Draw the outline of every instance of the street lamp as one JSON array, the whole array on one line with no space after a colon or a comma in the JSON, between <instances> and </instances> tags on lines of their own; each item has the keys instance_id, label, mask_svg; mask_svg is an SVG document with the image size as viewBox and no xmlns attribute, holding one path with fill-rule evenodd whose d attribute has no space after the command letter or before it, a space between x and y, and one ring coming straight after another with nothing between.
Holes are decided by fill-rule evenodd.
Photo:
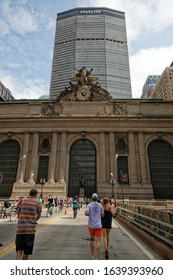
<instances>
[{"instance_id":1,"label":"street lamp","mask_svg":"<svg viewBox=\"0 0 173 280\"><path fill-rule=\"evenodd\" d=\"M110 183L112 187L112 197L113 199L115 194L114 193L115 179L113 176L113 173L110 173Z\"/></svg>"},{"instance_id":2,"label":"street lamp","mask_svg":"<svg viewBox=\"0 0 173 280\"><path fill-rule=\"evenodd\" d=\"M116 154L115 157L115 197L117 200L118 188L118 154Z\"/></svg>"},{"instance_id":3,"label":"street lamp","mask_svg":"<svg viewBox=\"0 0 173 280\"><path fill-rule=\"evenodd\" d=\"M43 185L45 184L46 180L43 178L40 179L40 184L42 185L41 188L41 193L40 197L42 198L43 192Z\"/></svg>"}]
</instances>

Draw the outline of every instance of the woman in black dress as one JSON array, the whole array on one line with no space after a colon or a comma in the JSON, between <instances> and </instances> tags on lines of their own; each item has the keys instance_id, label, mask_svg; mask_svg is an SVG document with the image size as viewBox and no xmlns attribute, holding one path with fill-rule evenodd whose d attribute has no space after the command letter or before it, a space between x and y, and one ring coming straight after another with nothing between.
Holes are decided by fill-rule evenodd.
<instances>
[{"instance_id":1,"label":"woman in black dress","mask_svg":"<svg viewBox=\"0 0 173 280\"><path fill-rule=\"evenodd\" d=\"M102 201L102 205L104 210L104 217L101 218L102 224L102 228L104 244L105 252L105 259L109 259L108 249L109 243L109 236L112 226L112 216L116 215L113 209L110 204L109 199L108 197L104 197Z\"/></svg>"}]
</instances>

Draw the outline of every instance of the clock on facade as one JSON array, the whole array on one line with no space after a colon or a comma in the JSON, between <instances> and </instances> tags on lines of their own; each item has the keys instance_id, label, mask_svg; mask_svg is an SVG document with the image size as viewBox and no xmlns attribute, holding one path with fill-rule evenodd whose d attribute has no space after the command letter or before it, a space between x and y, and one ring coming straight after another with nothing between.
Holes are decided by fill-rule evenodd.
<instances>
[{"instance_id":1,"label":"clock on facade","mask_svg":"<svg viewBox=\"0 0 173 280\"><path fill-rule=\"evenodd\" d=\"M90 94L90 88L89 90L88 86L82 86L77 92L77 99L80 100L87 100L89 98Z\"/></svg>"}]
</instances>

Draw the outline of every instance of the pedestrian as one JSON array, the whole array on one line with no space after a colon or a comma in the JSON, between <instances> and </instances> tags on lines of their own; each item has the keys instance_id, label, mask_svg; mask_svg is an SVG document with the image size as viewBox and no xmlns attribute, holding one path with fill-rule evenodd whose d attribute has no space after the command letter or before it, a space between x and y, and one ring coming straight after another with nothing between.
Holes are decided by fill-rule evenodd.
<instances>
[{"instance_id":1,"label":"pedestrian","mask_svg":"<svg viewBox=\"0 0 173 280\"><path fill-rule=\"evenodd\" d=\"M53 213L53 207L52 209L53 205L53 199L52 195L49 195L49 197L46 204L47 211L46 214L47 217L52 215Z\"/></svg>"},{"instance_id":2,"label":"pedestrian","mask_svg":"<svg viewBox=\"0 0 173 280\"><path fill-rule=\"evenodd\" d=\"M115 215L116 217L116 213L118 212L118 201L115 197L114 202L114 207Z\"/></svg>"},{"instance_id":3,"label":"pedestrian","mask_svg":"<svg viewBox=\"0 0 173 280\"><path fill-rule=\"evenodd\" d=\"M104 215L104 210L101 204L97 202L98 197L99 196L95 193L92 194L92 199L93 201L88 204L86 209L85 211L85 215L88 216L89 216L88 223L88 228L90 235L90 243L91 259L99 259L100 255L100 241L102 234L102 230L101 217L105 216Z\"/></svg>"},{"instance_id":4,"label":"pedestrian","mask_svg":"<svg viewBox=\"0 0 173 280\"><path fill-rule=\"evenodd\" d=\"M57 196L55 196L54 199L54 206L55 212L57 212L58 200Z\"/></svg>"},{"instance_id":5,"label":"pedestrian","mask_svg":"<svg viewBox=\"0 0 173 280\"><path fill-rule=\"evenodd\" d=\"M7 200L4 200L4 204L5 212L3 217L5 218L6 216L6 218L10 216L11 203Z\"/></svg>"},{"instance_id":6,"label":"pedestrian","mask_svg":"<svg viewBox=\"0 0 173 280\"><path fill-rule=\"evenodd\" d=\"M75 199L74 198L72 206L73 210L73 218L76 218L77 216L77 211L79 208L79 204L77 200Z\"/></svg>"},{"instance_id":7,"label":"pedestrian","mask_svg":"<svg viewBox=\"0 0 173 280\"><path fill-rule=\"evenodd\" d=\"M33 251L34 242L36 230L36 226L37 222L41 216L42 207L41 205L36 199L38 191L35 189L31 189L29 194L29 198L23 200L19 206L18 213L18 222L17 227L15 244L16 246L16 260L27 260L29 255L31 255Z\"/></svg>"},{"instance_id":8,"label":"pedestrian","mask_svg":"<svg viewBox=\"0 0 173 280\"><path fill-rule=\"evenodd\" d=\"M51 194L48 199L48 204L49 202L52 207L53 204L53 198Z\"/></svg>"},{"instance_id":9,"label":"pedestrian","mask_svg":"<svg viewBox=\"0 0 173 280\"><path fill-rule=\"evenodd\" d=\"M104 197L102 201L102 205L104 210L104 217L101 218L102 226L103 237L105 253L105 259L109 259L109 254L108 250L109 242L109 237L112 226L112 216L116 215L115 214L115 212L110 203L108 197Z\"/></svg>"},{"instance_id":10,"label":"pedestrian","mask_svg":"<svg viewBox=\"0 0 173 280\"><path fill-rule=\"evenodd\" d=\"M116 209L118 206L118 201L115 197L114 202L114 208Z\"/></svg>"}]
</instances>

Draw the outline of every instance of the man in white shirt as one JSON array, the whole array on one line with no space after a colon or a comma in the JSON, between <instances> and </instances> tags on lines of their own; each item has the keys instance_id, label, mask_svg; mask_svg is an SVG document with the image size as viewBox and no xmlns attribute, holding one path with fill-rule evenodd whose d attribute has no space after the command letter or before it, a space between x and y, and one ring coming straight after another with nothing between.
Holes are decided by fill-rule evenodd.
<instances>
[{"instance_id":1,"label":"man in white shirt","mask_svg":"<svg viewBox=\"0 0 173 280\"><path fill-rule=\"evenodd\" d=\"M88 223L88 228L90 235L90 242L91 258L94 259L99 259L100 253L100 241L102 234L102 230L101 217L105 216L104 215L104 210L101 204L97 202L98 197L99 196L95 193L92 194L92 199L93 201L89 203L86 209L85 214L87 216L89 216ZM95 242L96 240L96 244L95 246Z\"/></svg>"}]
</instances>

